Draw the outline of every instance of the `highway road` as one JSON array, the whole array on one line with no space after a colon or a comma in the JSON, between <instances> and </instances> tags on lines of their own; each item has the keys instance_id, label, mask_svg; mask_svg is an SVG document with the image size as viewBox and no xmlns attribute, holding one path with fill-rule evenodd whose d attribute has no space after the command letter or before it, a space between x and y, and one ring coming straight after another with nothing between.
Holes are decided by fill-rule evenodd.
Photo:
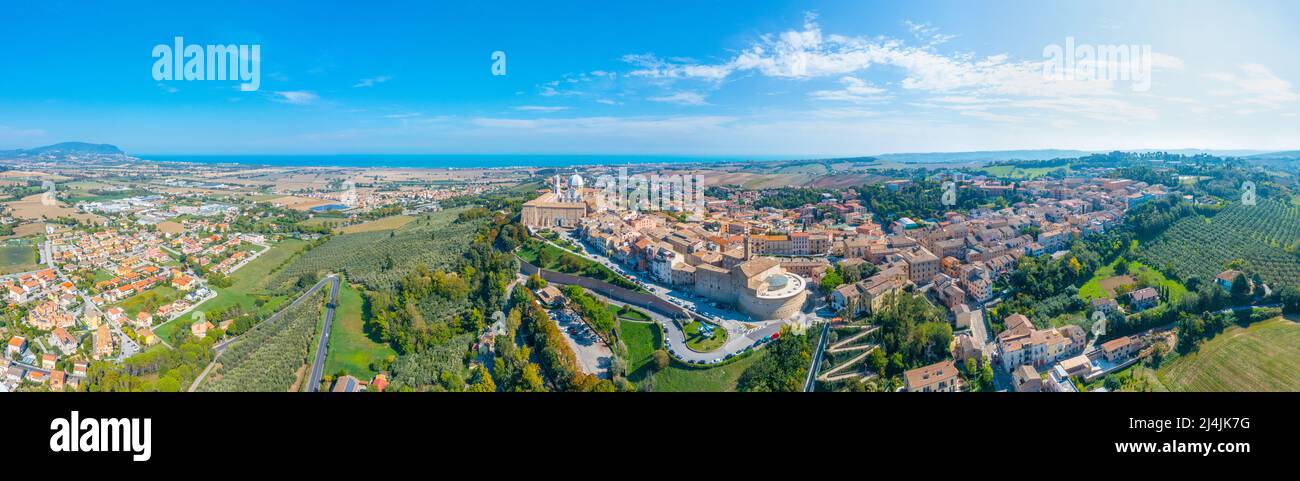
<instances>
[{"instance_id":1,"label":"highway road","mask_svg":"<svg viewBox=\"0 0 1300 481\"><path fill-rule=\"evenodd\" d=\"M325 279L332 279L332 284L329 302L326 307L326 312L322 332L316 352L316 356L308 376L307 392L317 392L324 372L324 365L326 358L329 336L335 311L340 285L340 281L337 275L330 275Z\"/></svg>"},{"instance_id":2,"label":"highway road","mask_svg":"<svg viewBox=\"0 0 1300 481\"><path fill-rule=\"evenodd\" d=\"M325 329L324 333L327 333L334 313L340 281L339 277L335 274L330 274L302 294L289 305L285 307L269 318L255 326L251 330L276 321L288 310L295 307L312 296L327 283L332 283L331 298L327 308ZM213 359L191 385L187 391L194 392L203 380L215 366L217 361L229 346L242 337L241 335L214 344L213 349L216 353ZM327 338L326 334L321 338Z\"/></svg>"}]
</instances>

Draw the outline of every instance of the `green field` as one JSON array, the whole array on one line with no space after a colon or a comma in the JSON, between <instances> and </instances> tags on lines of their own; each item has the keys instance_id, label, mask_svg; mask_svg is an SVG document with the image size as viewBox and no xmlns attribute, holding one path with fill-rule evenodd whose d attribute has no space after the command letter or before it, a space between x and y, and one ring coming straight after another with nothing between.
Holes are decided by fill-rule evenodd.
<instances>
[{"instance_id":1,"label":"green field","mask_svg":"<svg viewBox=\"0 0 1300 481\"><path fill-rule=\"evenodd\" d=\"M626 312L621 312L621 306L610 304L607 309L618 318L627 319L639 322L653 322L649 315L637 309L631 309Z\"/></svg>"},{"instance_id":2,"label":"green field","mask_svg":"<svg viewBox=\"0 0 1300 481\"><path fill-rule=\"evenodd\" d=\"M1128 261L1128 274L1134 277L1137 282L1145 281L1149 285L1157 287L1162 286L1169 292L1169 302L1177 302L1183 295L1187 293L1187 289L1180 283L1168 278L1158 270L1137 261ZM1117 259L1108 265L1100 267L1094 274L1080 289L1078 295L1086 301L1099 298L1112 298L1102 286L1102 281L1115 276L1115 267L1121 259Z\"/></svg>"},{"instance_id":3,"label":"green field","mask_svg":"<svg viewBox=\"0 0 1300 481\"><path fill-rule=\"evenodd\" d=\"M37 255L34 245L23 242L8 242L0 245L0 274L7 274L35 270L39 268Z\"/></svg>"},{"instance_id":4,"label":"green field","mask_svg":"<svg viewBox=\"0 0 1300 481\"><path fill-rule=\"evenodd\" d=\"M183 297L183 293L170 285L160 284L158 286L140 293L134 295L114 305L122 308L128 317L133 318L144 309L152 313L159 307L168 304L177 299Z\"/></svg>"},{"instance_id":5,"label":"green field","mask_svg":"<svg viewBox=\"0 0 1300 481\"><path fill-rule=\"evenodd\" d=\"M242 267L230 276L232 283L229 288L213 288L217 293L216 297L202 304L189 314L155 328L155 332L160 339L169 340L175 330L188 328L194 312L217 312L237 304L247 311L256 310L261 313L272 312L288 299L284 296L278 296L265 303L259 308L256 304L256 296L265 293L266 283L271 273L283 263L302 250L307 245L306 241L291 239L273 245L270 250Z\"/></svg>"},{"instance_id":6,"label":"green field","mask_svg":"<svg viewBox=\"0 0 1300 481\"><path fill-rule=\"evenodd\" d=\"M644 379L653 370L651 353L662 345L662 333L657 324L650 322L633 322L620 320L620 331L628 350L627 357L627 365L628 379L635 383Z\"/></svg>"},{"instance_id":7,"label":"green field","mask_svg":"<svg viewBox=\"0 0 1300 481\"><path fill-rule=\"evenodd\" d=\"M342 372L364 379L371 379L377 372L370 368L372 363L383 365L384 358L397 353L389 345L372 339L365 333L362 315L362 297L359 291L349 284L345 282L340 290L336 314L331 330L328 351L324 369L325 374L332 375Z\"/></svg>"},{"instance_id":8,"label":"green field","mask_svg":"<svg viewBox=\"0 0 1300 481\"><path fill-rule=\"evenodd\" d=\"M744 370L761 359L768 354L765 349L760 349L743 358L722 366L709 368L691 368L679 366L675 364L654 376L653 383L653 390L661 392L731 392L736 390L738 381Z\"/></svg>"},{"instance_id":9,"label":"green field","mask_svg":"<svg viewBox=\"0 0 1300 481\"><path fill-rule=\"evenodd\" d=\"M676 360L661 372L653 372L653 360L651 353L662 346L662 334L659 327L653 323L631 322L621 321L620 330L628 350L628 379L636 384L649 383L653 391L664 392L728 392L736 390L738 380L744 370L766 355L766 350L758 350L742 358L718 367L686 367Z\"/></svg>"},{"instance_id":10,"label":"green field","mask_svg":"<svg viewBox=\"0 0 1300 481\"><path fill-rule=\"evenodd\" d=\"M1300 324L1282 317L1253 324L1246 328L1232 327L1200 346L1196 352L1180 357L1162 366L1158 373L1159 379L1168 390L1201 392L1216 391L1245 392L1270 391L1300 392L1300 328Z\"/></svg>"}]
</instances>

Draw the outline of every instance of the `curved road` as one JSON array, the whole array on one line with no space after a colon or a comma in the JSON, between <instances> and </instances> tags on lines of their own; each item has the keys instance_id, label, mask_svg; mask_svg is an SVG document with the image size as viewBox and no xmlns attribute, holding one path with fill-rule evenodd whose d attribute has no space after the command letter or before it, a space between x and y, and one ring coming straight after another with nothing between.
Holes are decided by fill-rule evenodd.
<instances>
[{"instance_id":1,"label":"curved road","mask_svg":"<svg viewBox=\"0 0 1300 481\"><path fill-rule=\"evenodd\" d=\"M758 323L731 317L738 316L735 312L708 308L693 300L684 300L673 296L673 290L658 285L646 279L642 286L652 294L682 308L694 317L708 319L712 323L724 328L728 336L727 342L717 349L707 352L697 352L686 347L684 331L667 317L637 306L641 311L649 313L663 328L667 348L674 357L686 362L710 363L725 359L730 355L737 355L753 347L762 339L780 331L787 321L783 320ZM581 251L576 254L594 262L600 263L624 278L635 281L636 277L620 268L615 268L616 263L607 257L591 251L586 243L571 231L558 230L561 236L579 246ZM568 252L572 252L543 237L534 237ZM761 324L759 328L749 329L745 326ZM722 317L722 322L717 322L713 317ZM617 304L627 304L607 299Z\"/></svg>"},{"instance_id":2,"label":"curved road","mask_svg":"<svg viewBox=\"0 0 1300 481\"><path fill-rule=\"evenodd\" d=\"M728 340L724 345L712 351L706 352L694 351L687 347L684 333L671 318L658 313L652 310L606 297L594 292L588 291L591 295L595 295L610 304L621 306L630 306L650 316L663 330L665 344L670 354L685 362L694 362L709 363L715 360L725 359L729 354L738 354L754 346L762 339L780 331L785 322L771 322L760 328L744 333L728 332Z\"/></svg>"}]
</instances>

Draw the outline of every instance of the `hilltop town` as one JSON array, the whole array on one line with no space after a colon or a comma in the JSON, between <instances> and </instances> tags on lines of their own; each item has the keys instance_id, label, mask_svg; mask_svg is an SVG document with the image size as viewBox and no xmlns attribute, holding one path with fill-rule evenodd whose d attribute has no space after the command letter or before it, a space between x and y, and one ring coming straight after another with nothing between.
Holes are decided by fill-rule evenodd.
<instances>
[{"instance_id":1,"label":"hilltop town","mask_svg":"<svg viewBox=\"0 0 1300 481\"><path fill-rule=\"evenodd\" d=\"M644 165L618 171L610 166L452 170L247 167L238 165L122 162L121 154L83 154L73 168L55 156L23 170L7 169L3 276L4 390L379 390L392 389L598 390L1085 391L1168 389L1186 381L1164 376L1161 363L1193 351L1232 324L1269 323L1296 301L1294 246L1279 241L1276 255L1245 244L1175 262L1207 215L1226 220L1227 228L1275 218L1278 239L1295 230L1293 209L1266 198L1257 206L1237 203L1230 186L1258 173L1218 158L1118 153L1057 161L930 168L877 167L871 159L754 163L738 178L735 164ZM440 380L412 377L403 355L418 349L446 350L452 377ZM798 172L827 171L795 185L770 187ZM250 350L280 357L274 368L241 354ZM1262 180L1272 196L1286 198L1292 187ZM144 361L158 372L145 378L135 366ZM526 346L544 357L512 358ZM344 316L333 337L331 321L337 310ZM719 383L713 372L740 373ZM232 346L239 357L221 359Z\"/></svg>"},{"instance_id":2,"label":"hilltop town","mask_svg":"<svg viewBox=\"0 0 1300 481\"><path fill-rule=\"evenodd\" d=\"M985 326L984 307L998 303L996 286L1012 272L1020 258L1068 255L1072 243L1120 225L1127 211L1170 192L1165 186L1108 177L1078 177L1005 183L982 176L955 175L965 195L993 196L1012 191L1030 201L944 213L942 218L922 223L903 216L882 226L854 189L822 193L812 202L786 209L755 206L764 193L748 191L727 199L709 198L693 211L641 211L602 208L601 189L587 188L580 174L568 180L552 179L553 190L523 205L523 220L529 227L543 232L562 231L585 246L586 256L619 267L639 284L651 283L663 287L663 298L677 305L710 303L734 314L735 321L705 314L704 319L742 324L734 333L741 335L771 323L831 321L841 323L872 316L892 297L905 291L921 293L945 309L956 335L953 361L998 359L998 369L1027 378L1025 371L1063 363L1068 369L1047 386L1038 386L1038 372L1033 371L1034 389L1073 390L1069 375L1100 376L1137 352L1117 345L1140 346L1141 336L1116 341L1085 355L1093 340L1078 324L1038 330L1021 314L1012 314L995 338ZM958 390L957 371L948 360L905 372L909 390ZM1134 311L1150 306L1142 291L1135 293ZM909 188L910 180L884 184L889 191ZM706 362L718 362L740 352L732 350ZM843 282L840 272L853 271L853 282ZM915 379L927 379L923 386L909 385ZM828 284L828 274L838 279Z\"/></svg>"}]
</instances>

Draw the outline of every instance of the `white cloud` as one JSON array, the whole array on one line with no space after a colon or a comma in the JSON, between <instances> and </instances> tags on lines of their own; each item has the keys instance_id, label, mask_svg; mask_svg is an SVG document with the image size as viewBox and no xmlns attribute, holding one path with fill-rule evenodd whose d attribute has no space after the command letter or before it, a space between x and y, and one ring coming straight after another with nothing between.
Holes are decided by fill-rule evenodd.
<instances>
[{"instance_id":1,"label":"white cloud","mask_svg":"<svg viewBox=\"0 0 1300 481\"><path fill-rule=\"evenodd\" d=\"M355 88L365 88L372 87L380 83L383 83L391 80L391 76L382 75L370 78L363 78L357 83L352 86Z\"/></svg>"},{"instance_id":2,"label":"white cloud","mask_svg":"<svg viewBox=\"0 0 1300 481\"><path fill-rule=\"evenodd\" d=\"M650 97L649 100L656 102L690 106L698 106L709 105L704 94L696 92L686 91L681 91L664 96Z\"/></svg>"},{"instance_id":3,"label":"white cloud","mask_svg":"<svg viewBox=\"0 0 1300 481\"><path fill-rule=\"evenodd\" d=\"M523 111L542 112L554 112L567 110L571 107L563 106L550 106L528 105L514 107L515 110Z\"/></svg>"},{"instance_id":4,"label":"white cloud","mask_svg":"<svg viewBox=\"0 0 1300 481\"><path fill-rule=\"evenodd\" d=\"M1224 88L1212 89L1208 93L1213 96L1230 98L1232 104L1238 106L1233 112L1242 115L1279 109L1300 99L1300 95L1294 91L1290 82L1277 76L1267 67L1254 63L1244 63L1238 66L1239 72L1225 72L1210 74L1206 77L1225 84Z\"/></svg>"},{"instance_id":5,"label":"white cloud","mask_svg":"<svg viewBox=\"0 0 1300 481\"><path fill-rule=\"evenodd\" d=\"M311 104L319 100L319 96L313 92L307 91L278 91L273 93L272 99L276 101L286 103L298 105L306 105Z\"/></svg>"},{"instance_id":6,"label":"white cloud","mask_svg":"<svg viewBox=\"0 0 1300 481\"><path fill-rule=\"evenodd\" d=\"M622 60L638 68L628 73L629 76L659 79L687 79L685 78L719 81L724 79L732 73L732 68L727 65L710 65L673 63L659 58L653 54L630 54L624 56Z\"/></svg>"},{"instance_id":7,"label":"white cloud","mask_svg":"<svg viewBox=\"0 0 1300 481\"><path fill-rule=\"evenodd\" d=\"M948 42L957 36L941 33L937 28L932 26L929 22L921 23L913 22L909 20L904 20L904 25L908 27L910 33L925 45L925 47L930 48Z\"/></svg>"},{"instance_id":8,"label":"white cloud","mask_svg":"<svg viewBox=\"0 0 1300 481\"><path fill-rule=\"evenodd\" d=\"M845 88L837 90L819 90L810 92L809 96L815 99L822 100L861 103L884 100L890 98L885 90L871 85L867 82L854 77L844 77L839 80Z\"/></svg>"},{"instance_id":9,"label":"white cloud","mask_svg":"<svg viewBox=\"0 0 1300 481\"><path fill-rule=\"evenodd\" d=\"M982 110L1013 107L1008 102L1019 100L1068 100L1061 102L1039 102L1020 106L1051 109L1063 114L1075 114L1077 106L1104 105L1116 115L1128 115L1132 118L1147 119L1158 117L1159 110L1139 105L1138 98L1120 90L1118 81L1070 72L1057 76L1044 75L1043 60L1014 60L1003 54L978 57L969 53L940 54L933 47L951 39L926 23L906 22L910 32L924 42L919 46L886 37L852 36L824 33L813 15L807 15L802 28L763 36L728 60L713 64L667 60L650 53L624 56L623 60L636 68L628 76L668 80L702 80L717 85L729 77L743 73L755 73L767 77L799 80L839 76L846 87L841 90L819 90L808 93L811 99L862 102L886 98L890 95L884 88L867 84L855 75L872 69L887 68L902 72L903 78L897 83L902 90L970 100L993 98ZM1153 51L1150 69L1157 71L1183 69L1183 60ZM1124 69L1133 66L1108 60L1107 69ZM1088 107L1086 115L1104 114L1100 109ZM1108 99L1100 102L1087 102L1082 99Z\"/></svg>"}]
</instances>

